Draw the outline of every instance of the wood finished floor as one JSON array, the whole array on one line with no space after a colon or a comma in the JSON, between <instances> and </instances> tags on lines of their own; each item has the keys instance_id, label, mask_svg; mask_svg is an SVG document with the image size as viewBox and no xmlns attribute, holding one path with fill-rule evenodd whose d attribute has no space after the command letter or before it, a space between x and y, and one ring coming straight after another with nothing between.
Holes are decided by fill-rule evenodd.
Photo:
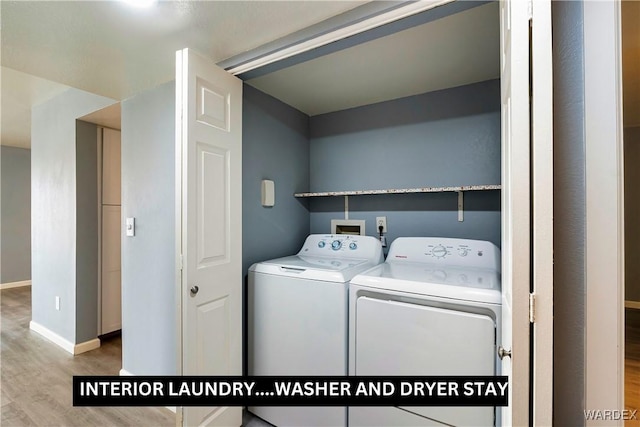
<instances>
[{"instance_id":1,"label":"wood finished floor","mask_svg":"<svg viewBox=\"0 0 640 427\"><path fill-rule=\"evenodd\" d=\"M626 309L625 315L625 407L629 410L638 410L638 420L624 422L626 427L640 426L640 310Z\"/></svg>"},{"instance_id":2,"label":"wood finished floor","mask_svg":"<svg viewBox=\"0 0 640 427\"><path fill-rule=\"evenodd\" d=\"M31 287L0 290L1 337L0 364L0 425L5 426L175 426L175 414L165 408L100 407L72 407L72 375L118 375L121 367L121 338L116 337L102 343L100 348L74 357L28 328L31 317Z\"/></svg>"}]
</instances>

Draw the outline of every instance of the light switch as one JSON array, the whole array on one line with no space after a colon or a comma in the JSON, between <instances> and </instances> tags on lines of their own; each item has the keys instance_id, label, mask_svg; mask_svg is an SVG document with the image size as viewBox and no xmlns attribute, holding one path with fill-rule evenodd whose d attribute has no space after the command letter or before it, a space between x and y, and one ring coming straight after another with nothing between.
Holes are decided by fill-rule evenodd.
<instances>
[{"instance_id":1,"label":"light switch","mask_svg":"<svg viewBox=\"0 0 640 427\"><path fill-rule=\"evenodd\" d=\"M135 236L135 218L131 217L130 218L126 218L126 225L125 223L126 229L126 236Z\"/></svg>"}]
</instances>

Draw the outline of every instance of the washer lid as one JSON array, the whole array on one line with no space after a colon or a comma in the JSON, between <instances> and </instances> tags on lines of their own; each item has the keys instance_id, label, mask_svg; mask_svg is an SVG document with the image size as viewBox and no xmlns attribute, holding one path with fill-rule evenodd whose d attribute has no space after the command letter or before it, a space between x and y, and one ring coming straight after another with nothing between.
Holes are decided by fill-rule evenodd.
<instances>
[{"instance_id":1,"label":"washer lid","mask_svg":"<svg viewBox=\"0 0 640 427\"><path fill-rule=\"evenodd\" d=\"M493 270L464 268L420 263L414 263L386 262L354 277L350 283L380 289L389 290L461 300L497 304L501 304L501 290L499 274Z\"/></svg>"},{"instance_id":2,"label":"washer lid","mask_svg":"<svg viewBox=\"0 0 640 427\"><path fill-rule=\"evenodd\" d=\"M262 262L253 265L249 270L255 272L317 280L336 282L347 282L352 279L355 275L372 267L377 264L365 259L344 259L325 257L319 257L299 255L286 257Z\"/></svg>"}]
</instances>

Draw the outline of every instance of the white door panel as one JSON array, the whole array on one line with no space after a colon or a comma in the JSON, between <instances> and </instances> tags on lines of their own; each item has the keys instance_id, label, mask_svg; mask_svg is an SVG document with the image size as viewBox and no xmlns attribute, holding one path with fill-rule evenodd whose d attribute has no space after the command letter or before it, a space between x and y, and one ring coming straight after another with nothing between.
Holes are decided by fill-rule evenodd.
<instances>
[{"instance_id":1,"label":"white door panel","mask_svg":"<svg viewBox=\"0 0 640 427\"><path fill-rule=\"evenodd\" d=\"M178 177L182 184L181 197L178 201L181 220L181 249L183 260L181 283L182 317L182 375L242 375L242 315L241 228L242 82L206 59L186 49L177 53L177 73L176 86L178 149L180 158ZM241 408L236 407L183 408L183 425L241 425Z\"/></svg>"},{"instance_id":2,"label":"white door panel","mask_svg":"<svg viewBox=\"0 0 640 427\"><path fill-rule=\"evenodd\" d=\"M104 205L102 209L101 265L101 334L106 334L121 329L121 221L121 206L110 206Z\"/></svg>"}]
</instances>

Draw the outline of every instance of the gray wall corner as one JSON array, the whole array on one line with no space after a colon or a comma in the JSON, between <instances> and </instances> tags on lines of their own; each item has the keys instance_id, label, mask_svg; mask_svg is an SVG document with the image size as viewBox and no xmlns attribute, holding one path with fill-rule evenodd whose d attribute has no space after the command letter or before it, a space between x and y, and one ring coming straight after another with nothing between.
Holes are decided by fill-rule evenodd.
<instances>
[{"instance_id":1,"label":"gray wall corner","mask_svg":"<svg viewBox=\"0 0 640 427\"><path fill-rule=\"evenodd\" d=\"M309 117L303 113L272 97L244 83L243 96L243 263L242 269L244 275L253 263L298 252L309 231L309 214L307 202L292 197L295 192L309 191ZM261 206L261 182L264 178L275 182L275 206L268 208Z\"/></svg>"},{"instance_id":2,"label":"gray wall corner","mask_svg":"<svg viewBox=\"0 0 640 427\"><path fill-rule=\"evenodd\" d=\"M98 327L97 311L98 305L98 273L99 269L98 250L99 233L98 212L98 157L97 132L98 126L77 119L76 124L76 343L82 343L96 338Z\"/></svg>"}]
</instances>

